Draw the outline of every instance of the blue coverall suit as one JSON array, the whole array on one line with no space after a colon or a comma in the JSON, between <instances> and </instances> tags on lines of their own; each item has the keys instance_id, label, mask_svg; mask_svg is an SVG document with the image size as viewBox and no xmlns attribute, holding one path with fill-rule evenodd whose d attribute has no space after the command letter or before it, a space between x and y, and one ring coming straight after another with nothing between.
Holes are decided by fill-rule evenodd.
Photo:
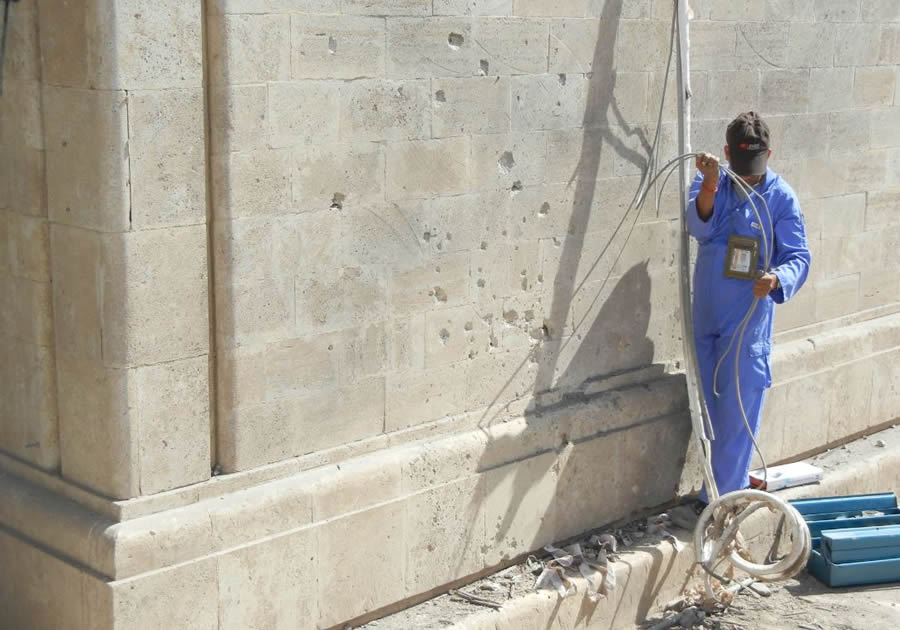
<instances>
[{"instance_id":1,"label":"blue coverall suit","mask_svg":"<svg viewBox=\"0 0 900 630\"><path fill-rule=\"evenodd\" d=\"M766 388L771 386L770 358L774 305L790 299L805 282L811 261L802 213L795 193L783 179L769 169L763 181L754 188L765 198L771 213L771 223L760 199L751 193L762 221L761 227L749 199L739 193L727 175L720 174L712 216L705 222L698 216L696 201L704 178L699 173L692 186L686 212L688 231L700 242L694 275L693 322L699 371L715 437L711 443L713 472L720 494L747 488L753 445L742 420L735 384L735 352L739 353L739 376L742 400L751 429L758 434ZM720 367L717 382L718 397L712 391L715 367L753 302L753 280L724 276L729 236L733 234L760 238L758 269L764 268L765 249L761 240L763 228L772 252L770 272L778 277L780 286L759 302L745 332L741 347L737 348L737 340ZM705 487L700 500L706 501Z\"/></svg>"}]
</instances>

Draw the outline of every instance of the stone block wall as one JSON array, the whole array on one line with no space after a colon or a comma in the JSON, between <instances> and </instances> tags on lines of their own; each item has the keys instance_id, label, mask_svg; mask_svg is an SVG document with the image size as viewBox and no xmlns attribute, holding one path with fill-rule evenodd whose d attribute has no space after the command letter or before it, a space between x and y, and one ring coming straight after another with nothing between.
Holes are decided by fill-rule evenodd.
<instances>
[{"instance_id":1,"label":"stone block wall","mask_svg":"<svg viewBox=\"0 0 900 630\"><path fill-rule=\"evenodd\" d=\"M679 352L675 273L675 211L624 214L646 162L670 36L669 15L653 20L650 3L408 2L217 2L209 2L210 109L218 396L218 462L225 471L243 470L361 440L442 422L441 433L524 413L542 395L556 398L579 393L591 378L674 359ZM663 153L672 151L672 92L663 135Z\"/></svg>"},{"instance_id":2,"label":"stone block wall","mask_svg":"<svg viewBox=\"0 0 900 630\"><path fill-rule=\"evenodd\" d=\"M0 430L0 448L43 469L54 470L59 466L58 428L49 228L45 180L45 149L43 127L41 70L37 10L32 2L12 7L0 110L0 290L3 306L0 310Z\"/></svg>"},{"instance_id":3,"label":"stone block wall","mask_svg":"<svg viewBox=\"0 0 900 630\"><path fill-rule=\"evenodd\" d=\"M681 349L676 273L677 219L681 206L674 188L639 214L626 215L655 134L674 5L668 0L214 0L205 2L78 0L14 3L6 92L0 100L0 269L4 348L0 465L0 610L20 628L330 628L428 593L550 543L660 505L692 485L685 389L677 370ZM695 0L692 28L693 145L719 152L726 122L739 110L758 107L773 125L775 162L801 196L815 261L810 282L792 303L778 309L774 377L761 441L770 461L790 459L877 427L900 416L896 373L899 323L897 85L900 14L893 1ZM670 81L660 131L662 160L676 153L675 81Z\"/></svg>"}]
</instances>

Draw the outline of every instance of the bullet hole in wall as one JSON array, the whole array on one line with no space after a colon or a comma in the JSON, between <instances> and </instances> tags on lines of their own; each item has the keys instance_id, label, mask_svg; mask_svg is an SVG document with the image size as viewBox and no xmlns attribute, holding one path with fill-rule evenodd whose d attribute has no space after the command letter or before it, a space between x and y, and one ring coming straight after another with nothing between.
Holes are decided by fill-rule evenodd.
<instances>
[{"instance_id":1,"label":"bullet hole in wall","mask_svg":"<svg viewBox=\"0 0 900 630\"><path fill-rule=\"evenodd\" d=\"M337 192L338 193L334 193L332 201L330 208L333 210L342 210L343 206L343 203L345 199L345 195L341 193Z\"/></svg>"},{"instance_id":2,"label":"bullet hole in wall","mask_svg":"<svg viewBox=\"0 0 900 630\"><path fill-rule=\"evenodd\" d=\"M510 172L515 165L515 161L512 152L507 151L503 153L498 162L498 166L502 173L506 174Z\"/></svg>"},{"instance_id":3,"label":"bullet hole in wall","mask_svg":"<svg viewBox=\"0 0 900 630\"><path fill-rule=\"evenodd\" d=\"M329 54L335 54L337 50L337 42L335 38L331 36L330 35L328 42L328 46Z\"/></svg>"},{"instance_id":4,"label":"bullet hole in wall","mask_svg":"<svg viewBox=\"0 0 900 630\"><path fill-rule=\"evenodd\" d=\"M452 49L457 50L461 47L464 42L464 38L463 35L453 32L451 32L448 37L448 44Z\"/></svg>"},{"instance_id":5,"label":"bullet hole in wall","mask_svg":"<svg viewBox=\"0 0 900 630\"><path fill-rule=\"evenodd\" d=\"M480 73L482 76L486 76L489 72L489 62L486 60L482 59L481 61L480 59Z\"/></svg>"},{"instance_id":6,"label":"bullet hole in wall","mask_svg":"<svg viewBox=\"0 0 900 630\"><path fill-rule=\"evenodd\" d=\"M444 91L442 90L437 90L435 94L435 99L437 102L444 103L446 102L446 96Z\"/></svg>"}]
</instances>

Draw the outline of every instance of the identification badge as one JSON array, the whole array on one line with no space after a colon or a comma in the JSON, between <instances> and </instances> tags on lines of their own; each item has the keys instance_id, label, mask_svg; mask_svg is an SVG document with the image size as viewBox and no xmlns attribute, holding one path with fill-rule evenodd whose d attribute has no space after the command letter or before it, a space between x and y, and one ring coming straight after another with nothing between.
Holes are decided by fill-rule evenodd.
<instances>
[{"instance_id":1,"label":"identification badge","mask_svg":"<svg viewBox=\"0 0 900 630\"><path fill-rule=\"evenodd\" d=\"M760 248L760 242L757 238L734 235L729 236L724 275L728 277L744 279L752 279L756 277Z\"/></svg>"}]
</instances>

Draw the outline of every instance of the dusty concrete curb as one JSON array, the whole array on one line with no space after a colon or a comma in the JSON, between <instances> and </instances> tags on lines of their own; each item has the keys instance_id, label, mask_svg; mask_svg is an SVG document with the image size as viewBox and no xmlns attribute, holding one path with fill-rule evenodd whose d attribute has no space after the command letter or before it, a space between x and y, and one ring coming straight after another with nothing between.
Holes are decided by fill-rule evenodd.
<instances>
[{"instance_id":1,"label":"dusty concrete curb","mask_svg":"<svg viewBox=\"0 0 900 630\"><path fill-rule=\"evenodd\" d=\"M687 545L679 554L668 541L658 545L634 546L615 563L618 588L605 599L593 605L587 597L583 578L572 578L579 590L576 595L562 600L549 591L531 593L507 601L500 610L478 612L457 620L448 627L454 630L523 630L628 629L645 620L650 612L680 595L693 565L694 553L690 532L676 529L675 534ZM893 427L806 460L825 469L826 477L821 484L791 489L778 494L785 498L837 495L898 490L900 476L900 427ZM761 534L760 522L749 522L744 531L751 539ZM879 439L884 443L883 447L875 446Z\"/></svg>"}]
</instances>

